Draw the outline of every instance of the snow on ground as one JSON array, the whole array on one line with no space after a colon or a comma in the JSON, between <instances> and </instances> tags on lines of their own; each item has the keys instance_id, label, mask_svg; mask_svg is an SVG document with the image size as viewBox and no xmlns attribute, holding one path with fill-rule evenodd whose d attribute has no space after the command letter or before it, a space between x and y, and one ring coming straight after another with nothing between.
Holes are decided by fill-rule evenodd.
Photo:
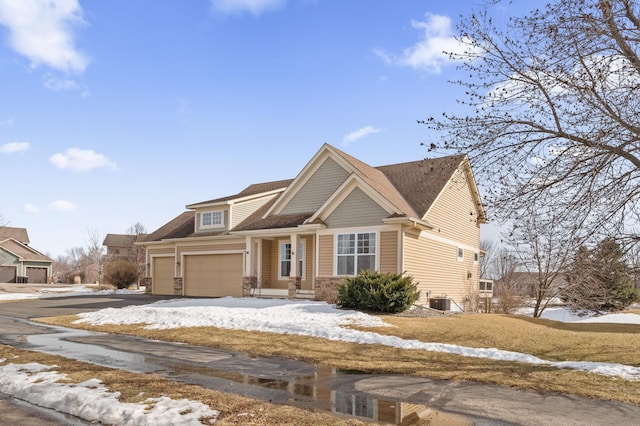
<instances>
[{"instance_id":1,"label":"snow on ground","mask_svg":"<svg viewBox=\"0 0 640 426\"><path fill-rule=\"evenodd\" d=\"M119 309L111 308L80 314L78 322L97 324L146 324L149 329L163 329L198 326L208 326L220 328L302 335L362 344L380 344L405 349L420 350L449 353L470 357L519 362L579 370L630 380L640 380L640 367L596 362L548 361L532 355L492 348L472 348L448 344L425 342L350 329L343 326L353 325L380 327L388 326L381 318L355 311L342 310L323 302L290 301L275 299L235 298L227 297L218 299L182 299L159 301L149 305L124 307ZM640 318L637 314L616 314L616 322L625 319L635 324Z\"/></svg>"},{"instance_id":2,"label":"snow on ground","mask_svg":"<svg viewBox=\"0 0 640 426\"><path fill-rule=\"evenodd\" d=\"M564 322L591 323L613 323L636 324L640 324L640 315L629 313L619 313L600 315L598 316L593 313L583 313L581 314L575 313L565 307L559 306L553 306L545 309L542 314L541 318ZM517 311L517 314L531 316L533 313L533 308L523 308Z\"/></svg>"},{"instance_id":3,"label":"snow on ground","mask_svg":"<svg viewBox=\"0 0 640 426\"><path fill-rule=\"evenodd\" d=\"M95 290L90 287L82 285L72 285L74 286L56 287L45 287L39 288L37 292L26 293L0 293L0 301L8 301L30 299L54 297L82 296L86 296L90 294L95 295L131 294L135 294L144 292L144 288L137 290L118 289L116 290Z\"/></svg>"},{"instance_id":4,"label":"snow on ground","mask_svg":"<svg viewBox=\"0 0 640 426\"><path fill-rule=\"evenodd\" d=\"M15 398L24 400L39 406L70 414L90 422L98 422L102 424L155 425L159 424L186 425L201 424L199 418L206 417L211 419L212 424L220 413L199 401L181 400L174 400L168 397L150 398L143 403L123 403L118 400L120 393L111 392L96 378L78 384L58 383L65 380L67 375L52 371L55 367L37 363L21 364L10 363L6 365L0 365L0 392L11 395ZM0 364L7 360L0 359Z\"/></svg>"}]
</instances>

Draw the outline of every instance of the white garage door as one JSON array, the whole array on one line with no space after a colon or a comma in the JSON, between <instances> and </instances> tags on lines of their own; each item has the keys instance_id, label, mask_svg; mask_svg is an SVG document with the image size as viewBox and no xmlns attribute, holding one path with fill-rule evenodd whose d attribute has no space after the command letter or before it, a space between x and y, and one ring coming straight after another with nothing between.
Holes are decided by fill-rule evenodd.
<instances>
[{"instance_id":1,"label":"white garage door","mask_svg":"<svg viewBox=\"0 0 640 426\"><path fill-rule=\"evenodd\" d=\"M243 254L209 254L207 255L189 255L184 258L185 263L184 269L185 296L220 297L229 296L242 297L242 286Z\"/></svg>"},{"instance_id":2,"label":"white garage door","mask_svg":"<svg viewBox=\"0 0 640 426\"><path fill-rule=\"evenodd\" d=\"M175 272L174 265L174 257L153 257L152 293L158 295L174 295L174 276Z\"/></svg>"}]
</instances>

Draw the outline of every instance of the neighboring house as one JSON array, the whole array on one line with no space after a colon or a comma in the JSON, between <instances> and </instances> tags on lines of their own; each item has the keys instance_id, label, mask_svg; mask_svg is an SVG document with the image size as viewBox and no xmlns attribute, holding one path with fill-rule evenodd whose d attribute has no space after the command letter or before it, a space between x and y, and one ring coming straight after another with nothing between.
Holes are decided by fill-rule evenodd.
<instances>
[{"instance_id":1,"label":"neighboring house","mask_svg":"<svg viewBox=\"0 0 640 426\"><path fill-rule=\"evenodd\" d=\"M505 291L510 291L515 295L529 297L535 297L538 286L538 274L534 272L528 272L523 271L519 272L511 272L496 281L495 286L496 292ZM550 289L557 289L563 287L566 283L565 275L563 273L559 273L552 278L554 279Z\"/></svg>"},{"instance_id":2,"label":"neighboring house","mask_svg":"<svg viewBox=\"0 0 640 426\"><path fill-rule=\"evenodd\" d=\"M235 195L187 205L188 210L149 235L143 243L147 254L147 287L154 294L215 297L220 296L265 296L330 300L335 298L337 284L365 269L412 275L421 292L420 303L441 302L444 309L460 310L478 294L480 241L480 224L485 222L485 216L468 159L462 155L377 167L372 167L325 143L294 179L252 185Z\"/></svg>"},{"instance_id":3,"label":"neighboring house","mask_svg":"<svg viewBox=\"0 0 640 426\"><path fill-rule=\"evenodd\" d=\"M9 283L47 283L52 273L52 266L53 260L29 246L29 237L25 228L6 227L0 227L0 282Z\"/></svg>"},{"instance_id":4,"label":"neighboring house","mask_svg":"<svg viewBox=\"0 0 640 426\"><path fill-rule=\"evenodd\" d=\"M107 250L106 255L106 260L109 261L122 258L132 261L132 262L144 264L144 253L140 248L134 245L136 242L143 241L147 234L131 235L133 234L107 234L103 242L103 246L105 246Z\"/></svg>"}]
</instances>

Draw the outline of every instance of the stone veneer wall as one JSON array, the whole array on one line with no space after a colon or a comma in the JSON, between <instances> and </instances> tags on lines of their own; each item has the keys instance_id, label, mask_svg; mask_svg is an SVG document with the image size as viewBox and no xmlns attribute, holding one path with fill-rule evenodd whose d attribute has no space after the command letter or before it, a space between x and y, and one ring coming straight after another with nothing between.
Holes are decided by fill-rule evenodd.
<instances>
[{"instance_id":1,"label":"stone veneer wall","mask_svg":"<svg viewBox=\"0 0 640 426\"><path fill-rule=\"evenodd\" d=\"M252 289L257 287L257 277L253 276L243 276L242 282L243 284L243 297L250 297Z\"/></svg>"},{"instance_id":2,"label":"stone veneer wall","mask_svg":"<svg viewBox=\"0 0 640 426\"><path fill-rule=\"evenodd\" d=\"M316 277L315 282L315 300L324 301L331 303L336 303L338 294L338 284L344 283L344 277Z\"/></svg>"},{"instance_id":3,"label":"stone veneer wall","mask_svg":"<svg viewBox=\"0 0 640 426\"><path fill-rule=\"evenodd\" d=\"M290 277L288 281L288 299L292 299L296 297L295 296L297 292L297 290L301 289L301 277Z\"/></svg>"},{"instance_id":4,"label":"stone veneer wall","mask_svg":"<svg viewBox=\"0 0 640 426\"><path fill-rule=\"evenodd\" d=\"M174 295L175 295L179 296L183 294L183 278L181 277L175 277L174 280Z\"/></svg>"},{"instance_id":5,"label":"stone veneer wall","mask_svg":"<svg viewBox=\"0 0 640 426\"><path fill-rule=\"evenodd\" d=\"M152 293L152 278L150 277L144 277L139 284L145 287L145 293Z\"/></svg>"}]
</instances>

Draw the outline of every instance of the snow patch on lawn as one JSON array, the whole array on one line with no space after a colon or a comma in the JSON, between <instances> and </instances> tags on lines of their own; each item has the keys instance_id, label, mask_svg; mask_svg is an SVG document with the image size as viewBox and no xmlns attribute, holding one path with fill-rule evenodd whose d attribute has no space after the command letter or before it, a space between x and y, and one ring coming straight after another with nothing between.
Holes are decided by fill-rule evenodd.
<instances>
[{"instance_id":1,"label":"snow patch on lawn","mask_svg":"<svg viewBox=\"0 0 640 426\"><path fill-rule=\"evenodd\" d=\"M70 414L88 421L104 424L153 425L163 424L180 425L201 425L199 419L203 417L210 418L213 424L219 412L200 402L185 399L176 400L166 397L150 398L142 403L124 403L119 401L120 392L111 392L97 379L91 379L79 384L59 383L66 380L68 375L49 370L57 367L37 363L19 364L11 364L0 366L0 392L11 395L39 406Z\"/></svg>"},{"instance_id":2,"label":"snow patch on lawn","mask_svg":"<svg viewBox=\"0 0 640 426\"><path fill-rule=\"evenodd\" d=\"M166 329L186 327L206 327L302 335L361 344L379 344L404 349L419 350L448 353L469 357L518 362L579 370L631 380L640 380L640 368L626 365L594 362L555 362L542 359L532 355L492 348L473 348L456 345L409 340L368 331L358 331L346 327L353 325L368 327L389 327L380 317L349 310L342 310L323 302L293 301L273 299L236 298L227 297L218 299L183 299L159 301L149 305L124 307L119 309L111 308L80 314L76 323L105 324L145 324L148 329ZM637 320L640 316L633 314L620 314L629 315L629 319Z\"/></svg>"}]
</instances>

